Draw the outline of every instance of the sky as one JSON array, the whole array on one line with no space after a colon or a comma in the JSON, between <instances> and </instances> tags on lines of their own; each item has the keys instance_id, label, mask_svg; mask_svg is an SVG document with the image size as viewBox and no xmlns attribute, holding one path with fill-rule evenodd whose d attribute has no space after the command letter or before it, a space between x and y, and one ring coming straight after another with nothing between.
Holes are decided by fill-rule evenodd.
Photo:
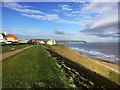
<instances>
[{"instance_id":1,"label":"sky","mask_svg":"<svg viewBox=\"0 0 120 90\"><path fill-rule=\"evenodd\" d=\"M118 41L118 37L120 32L118 32L118 3L116 2L3 2L2 5L2 31L6 30L8 34L12 34L16 35L19 39L46 39L65 40L84 40L90 42L116 42Z\"/></svg>"}]
</instances>

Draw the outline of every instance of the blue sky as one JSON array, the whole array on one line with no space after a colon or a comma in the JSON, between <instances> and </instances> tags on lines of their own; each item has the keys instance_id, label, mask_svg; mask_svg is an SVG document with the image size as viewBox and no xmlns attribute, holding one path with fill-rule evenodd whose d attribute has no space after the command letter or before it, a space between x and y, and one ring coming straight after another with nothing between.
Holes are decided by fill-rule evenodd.
<instances>
[{"instance_id":1,"label":"blue sky","mask_svg":"<svg viewBox=\"0 0 120 90\"><path fill-rule=\"evenodd\" d=\"M58 40L84 40L90 42L116 42L118 38L117 37L119 32L118 31L117 27L118 17L117 19L118 11L118 7L116 2L105 2L107 3L101 2L6 2L2 3L2 31L7 30L7 34L11 33L15 35L20 39L30 39L28 38L35 39L50 39L50 38Z\"/></svg>"}]
</instances>

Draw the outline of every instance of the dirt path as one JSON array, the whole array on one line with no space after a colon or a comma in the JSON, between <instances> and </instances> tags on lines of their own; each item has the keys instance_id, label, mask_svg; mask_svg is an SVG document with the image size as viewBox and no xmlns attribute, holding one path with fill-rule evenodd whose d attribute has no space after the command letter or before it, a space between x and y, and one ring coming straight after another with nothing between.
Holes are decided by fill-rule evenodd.
<instances>
[{"instance_id":1,"label":"dirt path","mask_svg":"<svg viewBox=\"0 0 120 90\"><path fill-rule=\"evenodd\" d=\"M0 56L2 56L2 60L11 56L20 52L33 46L34 45L30 46L20 49L13 51L4 53L1 55Z\"/></svg>"}]
</instances>

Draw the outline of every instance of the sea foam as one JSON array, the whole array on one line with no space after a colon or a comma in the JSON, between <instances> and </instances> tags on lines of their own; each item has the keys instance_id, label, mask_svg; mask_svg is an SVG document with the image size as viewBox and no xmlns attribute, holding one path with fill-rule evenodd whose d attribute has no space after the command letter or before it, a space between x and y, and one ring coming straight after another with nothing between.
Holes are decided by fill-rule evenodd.
<instances>
[{"instance_id":1,"label":"sea foam","mask_svg":"<svg viewBox=\"0 0 120 90\"><path fill-rule=\"evenodd\" d=\"M98 51L92 50L87 50L74 47L70 47L70 48L82 53L86 56L93 58L95 58L106 61L116 63L118 63L116 64L120 63L120 62L118 62L120 59L120 58L118 58L114 55L108 55L104 53Z\"/></svg>"}]
</instances>

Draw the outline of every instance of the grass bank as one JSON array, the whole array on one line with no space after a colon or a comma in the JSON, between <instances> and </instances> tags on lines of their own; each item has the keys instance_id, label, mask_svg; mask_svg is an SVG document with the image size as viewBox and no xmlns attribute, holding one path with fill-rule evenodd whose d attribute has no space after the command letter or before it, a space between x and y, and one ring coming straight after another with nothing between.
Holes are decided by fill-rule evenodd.
<instances>
[{"instance_id":1,"label":"grass bank","mask_svg":"<svg viewBox=\"0 0 120 90\"><path fill-rule=\"evenodd\" d=\"M56 64L56 63L50 56L48 52L41 46L34 46L22 52L7 59L3 60L2 65L2 71L3 69L2 76L2 84L3 88L43 88L63 88L70 87L69 83L67 81L63 75L63 71L62 73Z\"/></svg>"},{"instance_id":2,"label":"grass bank","mask_svg":"<svg viewBox=\"0 0 120 90\"><path fill-rule=\"evenodd\" d=\"M19 49L29 46L27 45L7 45L3 46L0 46L1 49L2 47L2 53L13 51Z\"/></svg>"},{"instance_id":3,"label":"grass bank","mask_svg":"<svg viewBox=\"0 0 120 90\"><path fill-rule=\"evenodd\" d=\"M87 68L103 76L116 83L120 84L120 80L119 82L118 77L120 77L120 75L114 71L109 68L106 67L98 63L92 59L81 54L65 46L61 45L54 45L52 46L46 46L47 49L48 47L48 49L53 51L57 53L63 57L67 58L67 59L71 60L71 61L83 66L86 68ZM104 83L104 80L103 81Z\"/></svg>"}]
</instances>

